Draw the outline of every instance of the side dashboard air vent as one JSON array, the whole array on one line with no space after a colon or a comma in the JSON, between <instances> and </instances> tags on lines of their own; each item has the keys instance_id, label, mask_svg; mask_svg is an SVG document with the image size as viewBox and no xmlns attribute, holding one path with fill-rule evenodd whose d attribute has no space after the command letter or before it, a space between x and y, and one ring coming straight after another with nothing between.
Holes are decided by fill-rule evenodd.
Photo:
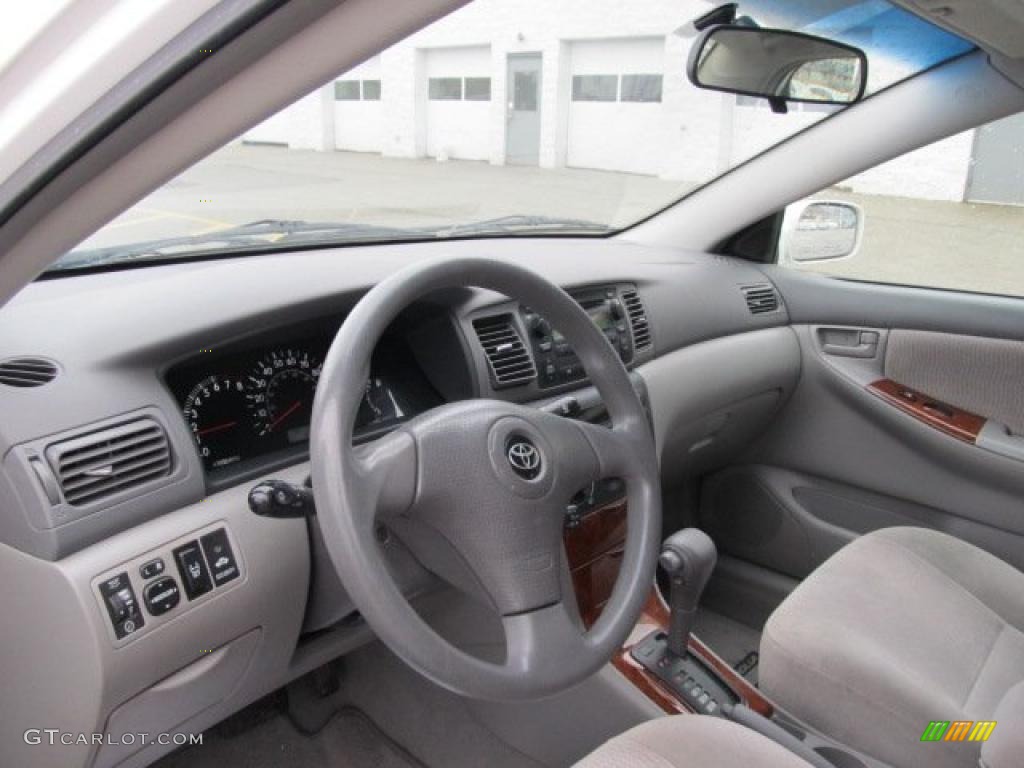
<instances>
[{"instance_id":1,"label":"side dashboard air vent","mask_svg":"<svg viewBox=\"0 0 1024 768\"><path fill-rule=\"evenodd\" d=\"M633 333L634 345L636 349L645 349L651 345L651 335L649 323L645 309L636 290L630 289L622 293L623 300Z\"/></svg>"},{"instance_id":2,"label":"side dashboard air vent","mask_svg":"<svg viewBox=\"0 0 1024 768\"><path fill-rule=\"evenodd\" d=\"M473 320L473 326L479 341L485 353L491 372L492 382L495 387L505 387L525 384L535 379L538 374L531 356L514 324L512 314L503 314Z\"/></svg>"},{"instance_id":3,"label":"side dashboard air vent","mask_svg":"<svg viewBox=\"0 0 1024 768\"><path fill-rule=\"evenodd\" d=\"M129 423L51 445L46 450L46 456L57 477L58 484L66 502L71 505L79 505L95 502L104 497L170 475L172 468L172 458L168 438L162 426L153 419L143 418Z\"/></svg>"},{"instance_id":4,"label":"side dashboard air vent","mask_svg":"<svg viewBox=\"0 0 1024 768\"><path fill-rule=\"evenodd\" d=\"M16 387L27 388L41 386L51 381L57 376L58 370L56 364L44 358L26 357L13 358L0 362L0 384Z\"/></svg>"},{"instance_id":5,"label":"side dashboard air vent","mask_svg":"<svg viewBox=\"0 0 1024 768\"><path fill-rule=\"evenodd\" d=\"M755 315L776 312L780 305L779 297L774 287L768 284L759 284L757 285L745 286L741 288L750 313Z\"/></svg>"}]
</instances>

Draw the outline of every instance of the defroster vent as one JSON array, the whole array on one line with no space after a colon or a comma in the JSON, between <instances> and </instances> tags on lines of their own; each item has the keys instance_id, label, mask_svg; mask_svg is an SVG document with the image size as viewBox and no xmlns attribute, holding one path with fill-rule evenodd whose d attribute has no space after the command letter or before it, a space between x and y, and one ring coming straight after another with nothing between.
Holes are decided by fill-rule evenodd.
<instances>
[{"instance_id":1,"label":"defroster vent","mask_svg":"<svg viewBox=\"0 0 1024 768\"><path fill-rule=\"evenodd\" d=\"M28 357L6 359L0 363L0 383L13 387L28 388L41 386L53 380L57 375L58 369L55 363L44 358Z\"/></svg>"}]
</instances>

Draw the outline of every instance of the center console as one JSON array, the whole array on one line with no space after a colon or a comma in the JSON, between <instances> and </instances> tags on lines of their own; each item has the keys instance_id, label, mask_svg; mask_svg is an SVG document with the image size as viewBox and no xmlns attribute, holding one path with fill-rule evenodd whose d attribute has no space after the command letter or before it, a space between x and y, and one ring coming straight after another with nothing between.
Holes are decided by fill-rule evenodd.
<instances>
[{"instance_id":1,"label":"center console","mask_svg":"<svg viewBox=\"0 0 1024 768\"><path fill-rule=\"evenodd\" d=\"M665 712L673 714L686 713L721 715L723 707L742 704L764 717L772 717L775 708L758 690L695 636L689 634L686 664L669 652L667 642L671 621L669 608L653 584L644 609L632 636L626 645L612 660L612 665ZM596 621L611 594L624 550L626 530L626 505L622 499L594 509L565 532L564 543L582 619L588 628Z\"/></svg>"},{"instance_id":2,"label":"center console","mask_svg":"<svg viewBox=\"0 0 1024 768\"><path fill-rule=\"evenodd\" d=\"M653 584L639 621L624 647L612 658L612 665L648 699L667 714L691 714L728 718L767 737L816 768L883 768L882 764L837 742L778 711L760 691L689 631L690 622L715 561L714 547L706 535L695 529L685 529L667 538L659 562L670 578L671 590L668 604ZM589 510L565 530L564 543L581 616L587 628L596 622L615 582L624 549L626 529L626 504L620 499Z\"/></svg>"}]
</instances>

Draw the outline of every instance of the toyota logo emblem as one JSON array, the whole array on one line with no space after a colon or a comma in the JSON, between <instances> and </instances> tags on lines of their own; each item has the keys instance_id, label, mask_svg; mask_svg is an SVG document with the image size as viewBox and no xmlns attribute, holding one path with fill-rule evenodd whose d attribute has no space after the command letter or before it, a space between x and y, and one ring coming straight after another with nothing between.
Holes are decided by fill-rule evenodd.
<instances>
[{"instance_id":1,"label":"toyota logo emblem","mask_svg":"<svg viewBox=\"0 0 1024 768\"><path fill-rule=\"evenodd\" d=\"M529 480L536 478L541 472L541 458L540 453L533 443L523 437L516 437L509 442L506 453L508 461L512 468L519 476Z\"/></svg>"}]
</instances>

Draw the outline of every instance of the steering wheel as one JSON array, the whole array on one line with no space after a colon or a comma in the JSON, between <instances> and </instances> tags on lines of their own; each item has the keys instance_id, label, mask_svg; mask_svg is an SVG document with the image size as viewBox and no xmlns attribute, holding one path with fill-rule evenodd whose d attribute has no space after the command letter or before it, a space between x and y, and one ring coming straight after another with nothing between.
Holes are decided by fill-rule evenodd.
<instances>
[{"instance_id":1,"label":"steering wheel","mask_svg":"<svg viewBox=\"0 0 1024 768\"><path fill-rule=\"evenodd\" d=\"M482 258L456 258L419 262L385 279L369 291L346 318L325 359L314 402L311 436L312 478L318 517L331 560L352 600L376 635L405 662L438 684L465 696L493 700L535 699L566 689L593 674L619 650L634 626L652 583L660 533L660 491L653 439L644 408L617 353L581 307L564 291L532 272L511 263ZM377 441L353 448L353 430L375 346L388 325L413 301L434 290L468 286L486 288L520 301L541 314L568 339L602 397L613 428L576 421L524 406L484 398L447 404L423 413ZM407 601L391 576L375 529L389 521L408 521L449 545L501 616L506 637L506 655L502 662L486 661L461 651L430 628ZM617 581L598 621L585 633L566 605L562 536L566 505L572 496L593 481L605 477L623 478L627 489L627 540Z\"/></svg>"}]
</instances>

